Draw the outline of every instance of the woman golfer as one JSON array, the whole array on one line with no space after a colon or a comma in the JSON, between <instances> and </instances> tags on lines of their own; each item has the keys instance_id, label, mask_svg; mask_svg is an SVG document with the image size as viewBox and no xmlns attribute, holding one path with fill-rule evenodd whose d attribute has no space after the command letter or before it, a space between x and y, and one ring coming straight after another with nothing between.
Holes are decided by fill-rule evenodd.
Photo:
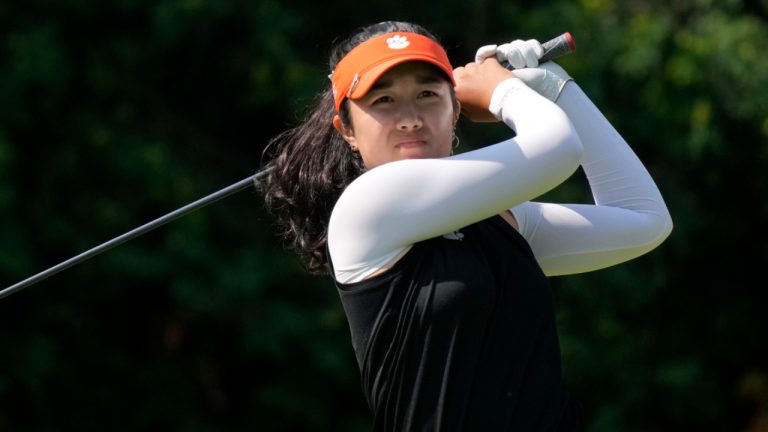
<instances>
[{"instance_id":1,"label":"woman golfer","mask_svg":"<svg viewBox=\"0 0 768 432\"><path fill-rule=\"evenodd\" d=\"M265 190L268 205L311 270L331 272L347 316L364 391L378 431L567 431L583 427L579 406L564 388L552 295L547 276L587 272L630 260L655 248L669 235L673 223L655 183L628 145L562 68L551 62L537 65L542 46L534 40L480 48L475 62L453 69L442 46L424 28L410 23L386 22L367 27L338 45L330 59L330 83L304 122L273 140L274 156ZM498 119L514 131L514 138L453 156L454 131L460 112L475 120ZM557 204L531 201L567 179L580 166L586 171L595 204ZM513 72L501 66L499 58L517 68Z\"/></svg>"}]
</instances>

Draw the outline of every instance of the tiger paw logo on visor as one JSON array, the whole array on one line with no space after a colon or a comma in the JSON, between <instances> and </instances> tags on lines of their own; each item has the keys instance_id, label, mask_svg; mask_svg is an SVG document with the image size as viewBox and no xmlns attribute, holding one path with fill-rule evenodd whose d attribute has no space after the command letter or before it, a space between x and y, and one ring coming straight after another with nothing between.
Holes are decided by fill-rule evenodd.
<instances>
[{"instance_id":1,"label":"tiger paw logo on visor","mask_svg":"<svg viewBox=\"0 0 768 432\"><path fill-rule=\"evenodd\" d=\"M410 42L408 41L406 36L394 35L386 40L389 48L394 49L403 49L410 45Z\"/></svg>"}]
</instances>

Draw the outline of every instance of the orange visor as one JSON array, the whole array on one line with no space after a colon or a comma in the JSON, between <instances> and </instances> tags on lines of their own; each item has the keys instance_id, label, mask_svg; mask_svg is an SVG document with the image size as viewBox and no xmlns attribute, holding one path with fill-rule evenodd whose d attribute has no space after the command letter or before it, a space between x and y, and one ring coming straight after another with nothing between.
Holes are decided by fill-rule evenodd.
<instances>
[{"instance_id":1,"label":"orange visor","mask_svg":"<svg viewBox=\"0 0 768 432\"><path fill-rule=\"evenodd\" d=\"M407 61L423 61L433 64L445 72L454 86L453 69L445 51L441 45L429 38L415 33L405 32L386 33L370 39L353 48L337 65L331 76L336 111L339 112L345 98L354 99L364 96L381 75L394 66Z\"/></svg>"}]
</instances>

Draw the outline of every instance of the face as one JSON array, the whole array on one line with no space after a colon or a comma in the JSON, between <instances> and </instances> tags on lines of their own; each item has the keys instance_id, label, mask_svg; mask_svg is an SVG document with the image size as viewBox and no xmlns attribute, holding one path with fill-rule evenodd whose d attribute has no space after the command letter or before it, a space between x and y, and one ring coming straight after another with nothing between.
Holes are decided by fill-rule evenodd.
<instances>
[{"instance_id":1,"label":"face","mask_svg":"<svg viewBox=\"0 0 768 432\"><path fill-rule=\"evenodd\" d=\"M345 140L352 146L358 149L368 170L391 161L420 158L437 158L449 156L451 151L454 127L460 111L454 108L450 82L435 67L423 62L407 62L386 71L363 97L348 102L351 125L338 127Z\"/></svg>"}]
</instances>

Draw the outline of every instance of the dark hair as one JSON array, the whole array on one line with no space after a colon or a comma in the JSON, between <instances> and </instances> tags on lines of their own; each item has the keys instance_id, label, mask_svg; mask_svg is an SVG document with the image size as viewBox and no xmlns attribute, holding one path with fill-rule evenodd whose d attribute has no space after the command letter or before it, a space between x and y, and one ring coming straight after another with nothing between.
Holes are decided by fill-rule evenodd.
<instances>
[{"instance_id":1,"label":"dark hair","mask_svg":"<svg viewBox=\"0 0 768 432\"><path fill-rule=\"evenodd\" d=\"M305 266L312 274L328 273L326 244L328 223L332 209L342 192L351 182L366 170L359 153L354 152L332 125L335 113L334 100L329 82L325 89L317 95L313 108L299 125L282 133L270 141L265 154L270 160L264 167L270 171L259 186L264 194L265 206L275 219L282 236L289 242L288 246L297 251L303 259ZM339 61L356 46L372 37L391 32L408 32L420 34L436 40L434 36L421 26L405 22L387 21L362 28L356 33L335 45L330 56L329 72L333 71ZM345 101L340 114L343 123L349 125L348 109Z\"/></svg>"}]
</instances>

